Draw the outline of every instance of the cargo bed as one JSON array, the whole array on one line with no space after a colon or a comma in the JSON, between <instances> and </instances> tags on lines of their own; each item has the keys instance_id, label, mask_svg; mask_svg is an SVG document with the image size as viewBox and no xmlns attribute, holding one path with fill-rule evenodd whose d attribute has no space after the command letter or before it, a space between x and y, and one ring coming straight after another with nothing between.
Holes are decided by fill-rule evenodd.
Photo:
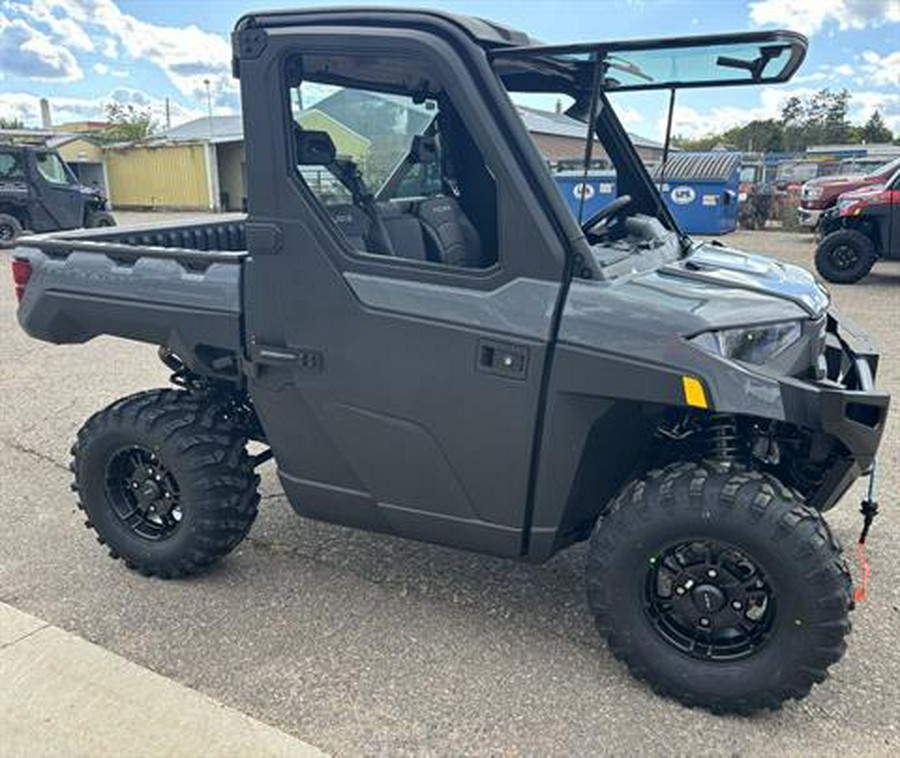
<instances>
[{"instance_id":1,"label":"cargo bed","mask_svg":"<svg viewBox=\"0 0 900 758\"><path fill-rule=\"evenodd\" d=\"M20 324L31 336L55 343L81 343L103 334L138 340L170 348L197 373L238 377L238 363L241 353L241 263L246 256L245 216L229 215L214 220L81 230L21 237L12 252L14 258L27 261L27 280L19 313Z\"/></svg>"}]
</instances>

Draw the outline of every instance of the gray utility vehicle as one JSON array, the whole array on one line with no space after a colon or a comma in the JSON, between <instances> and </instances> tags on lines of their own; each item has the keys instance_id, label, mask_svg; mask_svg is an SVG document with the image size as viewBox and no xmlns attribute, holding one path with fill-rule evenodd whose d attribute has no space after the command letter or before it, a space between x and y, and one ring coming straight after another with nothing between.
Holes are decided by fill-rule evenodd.
<instances>
[{"instance_id":1,"label":"gray utility vehicle","mask_svg":"<svg viewBox=\"0 0 900 758\"><path fill-rule=\"evenodd\" d=\"M21 235L23 231L44 232L67 230L83 227L99 227L116 225L113 216L107 212L107 200L99 191L81 184L56 150L26 145L0 143L0 243L9 243Z\"/></svg>"},{"instance_id":2,"label":"gray utility vehicle","mask_svg":"<svg viewBox=\"0 0 900 758\"><path fill-rule=\"evenodd\" d=\"M828 293L800 268L690 239L678 230L610 105L606 92L786 81L805 57L806 39L787 32L549 47L483 20L422 11L335 9L252 14L240 20L234 34L234 68L242 86L249 216L213 222L48 235L24 239L13 255L21 326L36 339L68 344L107 334L158 344L178 388L146 391L119 401L87 420L73 448L74 487L91 526L114 557L148 576L179 577L202 570L234 548L247 535L258 509L256 467L273 455L287 500L303 516L519 559L543 562L570 544L588 539L587 586L590 607L613 652L662 693L716 710L749 711L805 695L845 650L851 584L841 552L820 515L873 466L889 400L873 386L878 354L828 307ZM569 98L568 114L586 121L585 167L601 146L617 170L619 198L579 226L513 106L510 92ZM260 454L247 453L248 439L270 446Z\"/></svg>"}]
</instances>

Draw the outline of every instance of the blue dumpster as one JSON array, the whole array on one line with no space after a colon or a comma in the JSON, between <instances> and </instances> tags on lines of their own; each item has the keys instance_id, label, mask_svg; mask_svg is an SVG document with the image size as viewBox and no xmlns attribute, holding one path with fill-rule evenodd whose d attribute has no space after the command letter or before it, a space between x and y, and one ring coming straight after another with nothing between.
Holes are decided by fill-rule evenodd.
<instances>
[{"instance_id":1,"label":"blue dumpster","mask_svg":"<svg viewBox=\"0 0 900 758\"><path fill-rule=\"evenodd\" d=\"M592 171L585 177L583 171L571 170L554 174L554 178L560 191L575 217L578 218L582 195L584 199L582 219L586 220L610 202L616 197L616 175L614 171Z\"/></svg>"},{"instance_id":2,"label":"blue dumpster","mask_svg":"<svg viewBox=\"0 0 900 758\"><path fill-rule=\"evenodd\" d=\"M741 158L740 153L725 151L695 152L685 151L670 154L662 175L662 166L655 167L651 174L655 181L663 181L659 189L666 203L682 230L687 232L713 235L729 233L735 230L737 222Z\"/></svg>"},{"instance_id":3,"label":"blue dumpster","mask_svg":"<svg viewBox=\"0 0 900 758\"><path fill-rule=\"evenodd\" d=\"M681 151L669 154L660 191L667 206L684 232L717 235L734 231L737 225L739 179L741 160L741 153L725 151L695 152ZM554 173L556 184L573 213L577 218L582 194L584 198L583 221L617 197L615 171L591 171L585 179L583 172L576 170ZM650 171L655 181L660 181L660 165Z\"/></svg>"}]
</instances>

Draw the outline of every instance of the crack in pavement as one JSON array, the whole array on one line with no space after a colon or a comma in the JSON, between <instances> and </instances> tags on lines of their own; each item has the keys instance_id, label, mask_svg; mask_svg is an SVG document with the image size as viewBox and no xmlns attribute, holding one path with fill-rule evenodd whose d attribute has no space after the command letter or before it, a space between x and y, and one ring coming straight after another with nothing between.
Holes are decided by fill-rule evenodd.
<instances>
[{"instance_id":1,"label":"crack in pavement","mask_svg":"<svg viewBox=\"0 0 900 758\"><path fill-rule=\"evenodd\" d=\"M68 473L70 468L65 464L61 463L51 456L47 454L16 441L3 438L0 442L7 447L17 452L27 455L44 462L49 463L55 467Z\"/></svg>"}]
</instances>

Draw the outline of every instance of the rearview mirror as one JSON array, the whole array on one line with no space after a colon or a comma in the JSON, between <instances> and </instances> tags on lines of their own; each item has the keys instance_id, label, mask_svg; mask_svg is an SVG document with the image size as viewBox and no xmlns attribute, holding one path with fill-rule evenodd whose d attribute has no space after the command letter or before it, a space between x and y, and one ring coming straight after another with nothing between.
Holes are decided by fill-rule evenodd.
<instances>
[{"instance_id":1,"label":"rearview mirror","mask_svg":"<svg viewBox=\"0 0 900 758\"><path fill-rule=\"evenodd\" d=\"M328 165L335 161L336 155L336 148L329 134L324 131L295 130L297 164L302 165Z\"/></svg>"}]
</instances>

